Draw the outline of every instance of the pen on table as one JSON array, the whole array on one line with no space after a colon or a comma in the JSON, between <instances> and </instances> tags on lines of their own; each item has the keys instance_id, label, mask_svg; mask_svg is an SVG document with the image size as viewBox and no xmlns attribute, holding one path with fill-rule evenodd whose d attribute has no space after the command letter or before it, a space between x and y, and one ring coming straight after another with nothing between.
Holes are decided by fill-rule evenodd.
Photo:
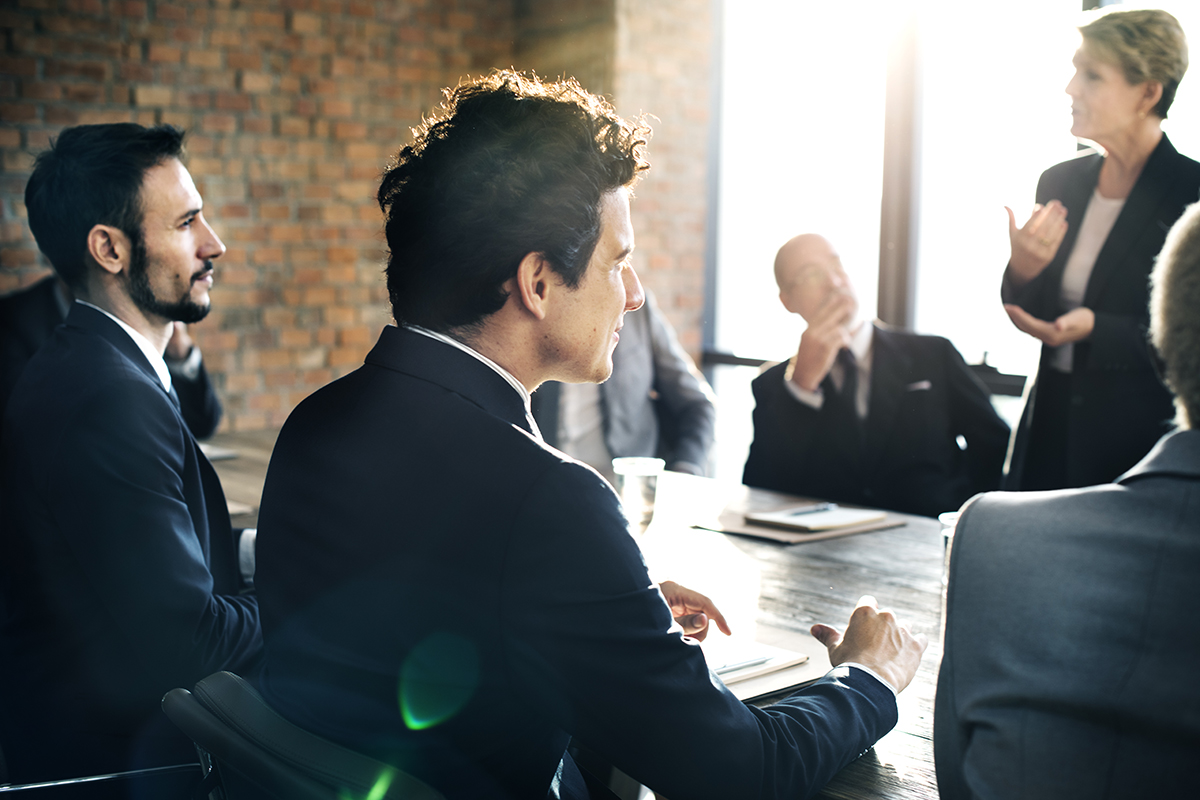
<instances>
[{"instance_id":1,"label":"pen on table","mask_svg":"<svg viewBox=\"0 0 1200 800\"><path fill-rule=\"evenodd\" d=\"M838 507L836 503L826 502L821 503L817 503L797 509L789 513L789 516L795 516L821 512L835 509Z\"/></svg>"},{"instance_id":2,"label":"pen on table","mask_svg":"<svg viewBox=\"0 0 1200 800\"><path fill-rule=\"evenodd\" d=\"M767 662L771 656L762 656L730 664L723 665L714 670L719 675L726 674L750 667L759 665Z\"/></svg>"}]
</instances>

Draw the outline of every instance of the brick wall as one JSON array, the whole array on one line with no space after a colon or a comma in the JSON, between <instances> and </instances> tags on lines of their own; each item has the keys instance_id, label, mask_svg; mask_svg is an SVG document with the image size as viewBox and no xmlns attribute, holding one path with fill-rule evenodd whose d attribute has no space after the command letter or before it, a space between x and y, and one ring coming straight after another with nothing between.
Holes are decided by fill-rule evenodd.
<instances>
[{"instance_id":1,"label":"brick wall","mask_svg":"<svg viewBox=\"0 0 1200 800\"><path fill-rule=\"evenodd\" d=\"M708 138L711 109L710 69L712 38L711 0L616 0L617 22L614 87L614 103L619 114L630 116L645 112L653 115L654 134L649 150L652 166L647 179L637 189L632 211L638 243L634 260L645 284L650 287L679 334L683 346L695 356L700 352L704 305L704 287Z\"/></svg>"},{"instance_id":2,"label":"brick wall","mask_svg":"<svg viewBox=\"0 0 1200 800\"><path fill-rule=\"evenodd\" d=\"M383 243L374 192L387 157L409 139L409 129L458 77L499 66L538 67L543 74L578 74L587 87L612 95L620 113L656 113L652 177L641 186L635 206L639 266L693 353L698 351L703 272L704 136L707 118L708 0L662 0L662 7L644 13L628 0L193 0L4 0L0 13L0 295L33 282L49 270L24 222L23 192L33 156L64 126L110 121L167 122L189 129L189 167L206 202L206 214L230 250L218 263L213 313L193 328L226 406L225 430L278 426L300 398L357 366L389 315L382 279Z\"/></svg>"}]
</instances>

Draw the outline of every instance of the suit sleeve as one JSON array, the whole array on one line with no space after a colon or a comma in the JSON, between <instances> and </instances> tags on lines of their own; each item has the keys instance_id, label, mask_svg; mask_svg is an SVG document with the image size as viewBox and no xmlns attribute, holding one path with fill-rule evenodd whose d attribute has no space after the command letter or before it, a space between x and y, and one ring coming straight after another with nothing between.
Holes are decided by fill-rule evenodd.
<instances>
[{"instance_id":1,"label":"suit sleeve","mask_svg":"<svg viewBox=\"0 0 1200 800\"><path fill-rule=\"evenodd\" d=\"M1010 428L997 413L991 403L988 390L972 372L958 351L949 341L944 340L946 368L949 391L952 434L963 436L967 443L967 460L972 494L998 489L1010 439Z\"/></svg>"},{"instance_id":2,"label":"suit sleeve","mask_svg":"<svg viewBox=\"0 0 1200 800\"><path fill-rule=\"evenodd\" d=\"M888 689L865 673L844 668L767 710L754 709L738 701L708 669L697 644L683 637L656 587L651 582L612 493L599 485L594 475L575 464L561 464L548 471L526 500L508 564L512 577L505 592L504 625L512 632L507 659L516 685L571 735L631 776L668 797L709 798L809 797L896 724L896 701ZM570 498L570 517L581 522L566 535L561 526L566 513L563 498Z\"/></svg>"},{"instance_id":3,"label":"suit sleeve","mask_svg":"<svg viewBox=\"0 0 1200 800\"><path fill-rule=\"evenodd\" d=\"M120 381L82 406L74 419L65 420L56 457L56 479L50 491L50 513L55 515L70 556L87 567L88 589L105 615L113 620L128 646L149 678L148 692L190 683L220 669L242 670L255 661L262 647L257 601L254 597L214 594L206 541L198 537L185 496L186 447L192 446L174 411L156 387L135 381Z\"/></svg>"},{"instance_id":4,"label":"suit sleeve","mask_svg":"<svg viewBox=\"0 0 1200 800\"><path fill-rule=\"evenodd\" d=\"M194 347L186 359L164 357L172 376L172 384L179 396L181 413L194 437L198 440L207 439L215 433L221 419L223 410L205 367L198 347Z\"/></svg>"},{"instance_id":5,"label":"suit sleeve","mask_svg":"<svg viewBox=\"0 0 1200 800\"><path fill-rule=\"evenodd\" d=\"M753 412L753 438L744 468L743 481L746 485L785 492L794 491L793 483L800 483L799 474L802 470L799 461L813 451L810 445L822 411L799 401L785 388L783 376L788 364L783 362L765 371L753 381L752 388L755 404Z\"/></svg>"},{"instance_id":6,"label":"suit sleeve","mask_svg":"<svg viewBox=\"0 0 1200 800\"><path fill-rule=\"evenodd\" d=\"M711 388L697 370L692 360L682 348L674 331L656 306L650 306L649 313L652 355L654 364L654 387L669 414L670 442L673 463L685 462L707 473L710 450L714 440L715 407Z\"/></svg>"}]
</instances>

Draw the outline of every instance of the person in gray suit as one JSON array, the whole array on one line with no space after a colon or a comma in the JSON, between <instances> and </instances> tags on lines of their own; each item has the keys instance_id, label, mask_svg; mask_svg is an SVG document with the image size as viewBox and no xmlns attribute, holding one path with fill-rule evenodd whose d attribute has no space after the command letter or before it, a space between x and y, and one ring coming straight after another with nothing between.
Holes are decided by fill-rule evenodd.
<instances>
[{"instance_id":1,"label":"person in gray suit","mask_svg":"<svg viewBox=\"0 0 1200 800\"><path fill-rule=\"evenodd\" d=\"M974 498L962 510L952 547L943 658L936 695L934 735L938 782L941 798L1011 798L1194 797L1200 741L1200 695L1195 667L1200 660L1200 630L1192 610L1200 561L1200 363L1200 204L1190 206L1168 235L1151 277L1151 337L1165 365L1165 380L1175 397L1177 429L1163 437L1143 460L1111 484L1037 493L991 493Z\"/></svg>"},{"instance_id":2,"label":"person in gray suit","mask_svg":"<svg viewBox=\"0 0 1200 800\"><path fill-rule=\"evenodd\" d=\"M564 384L549 380L533 395L532 410L546 442L593 467L612 482L612 457L655 456L663 457L669 470L705 476L714 439L715 411L713 391L680 344L676 334L648 291L643 307L627 314L614 355L612 376L602 384Z\"/></svg>"}]
</instances>

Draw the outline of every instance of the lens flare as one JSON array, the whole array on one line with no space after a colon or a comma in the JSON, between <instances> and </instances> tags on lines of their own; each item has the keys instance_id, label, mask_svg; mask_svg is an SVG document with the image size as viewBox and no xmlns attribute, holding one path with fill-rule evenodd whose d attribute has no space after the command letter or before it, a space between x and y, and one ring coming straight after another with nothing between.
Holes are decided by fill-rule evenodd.
<instances>
[{"instance_id":1,"label":"lens flare","mask_svg":"<svg viewBox=\"0 0 1200 800\"><path fill-rule=\"evenodd\" d=\"M410 730L422 730L441 724L452 717L465 706L477 687L479 679L479 657L474 645L463 637L451 633L439 632L428 636L412 649L401 669L398 691L399 706L406 725Z\"/></svg>"},{"instance_id":2,"label":"lens flare","mask_svg":"<svg viewBox=\"0 0 1200 800\"><path fill-rule=\"evenodd\" d=\"M396 774L395 770L388 769L383 772L369 791L361 800L382 800L386 795L393 781ZM360 800L360 799L342 790L338 796L338 800Z\"/></svg>"}]
</instances>

